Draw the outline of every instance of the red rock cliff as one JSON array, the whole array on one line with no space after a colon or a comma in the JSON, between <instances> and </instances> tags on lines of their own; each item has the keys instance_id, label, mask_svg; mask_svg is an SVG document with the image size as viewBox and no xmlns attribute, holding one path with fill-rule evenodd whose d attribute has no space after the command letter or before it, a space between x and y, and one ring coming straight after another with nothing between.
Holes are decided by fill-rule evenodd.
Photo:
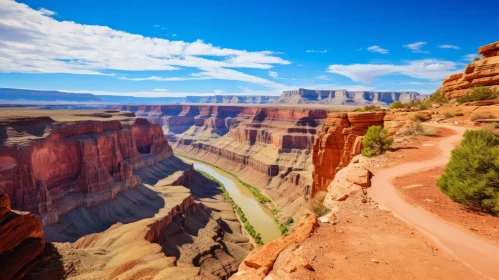
<instances>
[{"instance_id":1,"label":"red rock cliff","mask_svg":"<svg viewBox=\"0 0 499 280\"><path fill-rule=\"evenodd\" d=\"M480 47L477 52L482 55L482 59L470 63L465 69L463 73L454 74L444 79L442 83L442 87L438 91L450 99L452 99L469 94L470 88L476 86L484 86L489 87L494 90L499 90L499 42L496 42Z\"/></svg>"},{"instance_id":2,"label":"red rock cliff","mask_svg":"<svg viewBox=\"0 0 499 280\"><path fill-rule=\"evenodd\" d=\"M8 195L4 194L0 191L0 279L20 279L29 267L30 262L43 251L45 244L42 228L39 218L28 212L12 211Z\"/></svg>"},{"instance_id":3,"label":"red rock cliff","mask_svg":"<svg viewBox=\"0 0 499 280\"><path fill-rule=\"evenodd\" d=\"M312 161L314 166L313 177L313 183L311 193L312 196L318 192L327 190L328 185L330 184L338 170L348 165L353 156L361 152L362 139L369 126L376 125L383 126L384 113L329 113L325 123L319 133L313 148Z\"/></svg>"},{"instance_id":4,"label":"red rock cliff","mask_svg":"<svg viewBox=\"0 0 499 280\"><path fill-rule=\"evenodd\" d=\"M139 183L139 178L131 174L133 170L149 165L172 155L172 150L165 138L159 125L150 123L144 119L133 119L123 123L117 120L103 121L81 121L59 122L47 117L37 118L2 118L0 126L0 138L3 144L0 148L0 189L9 195L14 209L25 210L40 216L43 224L56 223L60 216L79 206L90 207L114 198L119 192L134 187Z\"/></svg>"}]
</instances>

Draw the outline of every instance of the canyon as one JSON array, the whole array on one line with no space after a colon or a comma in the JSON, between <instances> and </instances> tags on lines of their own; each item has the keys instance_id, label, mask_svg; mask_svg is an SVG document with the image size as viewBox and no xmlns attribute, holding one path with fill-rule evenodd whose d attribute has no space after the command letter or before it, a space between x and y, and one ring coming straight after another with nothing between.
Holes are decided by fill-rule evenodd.
<instances>
[{"instance_id":1,"label":"canyon","mask_svg":"<svg viewBox=\"0 0 499 280\"><path fill-rule=\"evenodd\" d=\"M11 109L0 111L1 142L0 194L1 208L0 223L2 238L0 244L0 258L2 262L2 279L28 279L72 277L83 279L99 279L119 277L179 275L215 279L226 277L234 272L241 261L253 246L248 236L244 233L232 207L225 202L216 183L204 177L187 164L174 156L160 126L128 112L106 111L54 111Z\"/></svg>"},{"instance_id":2,"label":"canyon","mask_svg":"<svg viewBox=\"0 0 499 280\"><path fill-rule=\"evenodd\" d=\"M332 90L313 90L300 88L297 90L285 91L280 95L271 94L263 95L232 94L176 97L146 97L118 95L100 95L89 93L76 93L56 91L28 90L24 89L0 88L0 103L11 104L45 104L49 105L60 104L76 106L78 107L91 106L95 109L101 109L108 104L135 104L139 105L178 104L243 104L247 105L256 104L286 104L290 105L297 104L314 104L318 105L322 104L335 105L360 105L371 104L388 105L398 100L405 102L418 99L421 96L416 92L384 92L362 91Z\"/></svg>"},{"instance_id":3,"label":"canyon","mask_svg":"<svg viewBox=\"0 0 499 280\"><path fill-rule=\"evenodd\" d=\"M449 99L453 99L470 94L471 87L480 86L484 86L494 90L499 90L499 42L496 42L480 47L477 52L482 55L482 58L474 61L467 65L463 73L454 74L446 78L442 82L442 86L438 91Z\"/></svg>"}]
</instances>

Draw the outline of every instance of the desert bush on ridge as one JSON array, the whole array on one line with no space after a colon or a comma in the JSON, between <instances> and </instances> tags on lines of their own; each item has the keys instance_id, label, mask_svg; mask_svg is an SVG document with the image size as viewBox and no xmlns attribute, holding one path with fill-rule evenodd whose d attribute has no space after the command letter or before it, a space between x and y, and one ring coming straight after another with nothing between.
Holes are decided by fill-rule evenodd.
<instances>
[{"instance_id":1,"label":"desert bush on ridge","mask_svg":"<svg viewBox=\"0 0 499 280\"><path fill-rule=\"evenodd\" d=\"M471 114L471 120L474 121L480 119L493 119L496 117L491 113L486 111L484 112L475 112Z\"/></svg>"},{"instance_id":2,"label":"desert bush on ridge","mask_svg":"<svg viewBox=\"0 0 499 280\"><path fill-rule=\"evenodd\" d=\"M371 157L383 154L393 143L393 138L387 137L388 131L380 126L369 126L368 130L363 139L363 144L364 148L362 150L362 155L367 157Z\"/></svg>"},{"instance_id":3,"label":"desert bush on ridge","mask_svg":"<svg viewBox=\"0 0 499 280\"><path fill-rule=\"evenodd\" d=\"M452 155L450 160L437 184L441 191L455 201L463 204L470 208L495 214L499 214L499 139L491 132L487 130L467 130L464 134L462 142L457 148L452 151Z\"/></svg>"},{"instance_id":4,"label":"desert bush on ridge","mask_svg":"<svg viewBox=\"0 0 499 280\"><path fill-rule=\"evenodd\" d=\"M432 136L436 136L437 134L437 129L434 127L425 126L419 122L415 122L403 131L402 132L403 135L415 135Z\"/></svg>"},{"instance_id":5,"label":"desert bush on ridge","mask_svg":"<svg viewBox=\"0 0 499 280\"><path fill-rule=\"evenodd\" d=\"M482 86L478 86L471 88L470 93L471 94L457 98L458 103L463 103L477 101L488 100L495 99L499 97L499 93L498 91L494 91L487 87Z\"/></svg>"}]
</instances>

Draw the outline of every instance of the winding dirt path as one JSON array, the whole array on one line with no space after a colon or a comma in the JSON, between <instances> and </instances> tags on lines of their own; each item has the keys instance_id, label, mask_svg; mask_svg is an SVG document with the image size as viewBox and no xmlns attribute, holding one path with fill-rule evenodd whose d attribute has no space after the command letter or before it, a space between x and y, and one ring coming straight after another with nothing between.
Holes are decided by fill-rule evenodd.
<instances>
[{"instance_id":1,"label":"winding dirt path","mask_svg":"<svg viewBox=\"0 0 499 280\"><path fill-rule=\"evenodd\" d=\"M488 279L499 279L499 246L488 240L475 234L470 231L455 224L450 223L435 215L419 207L414 206L404 200L398 192L392 182L395 177L416 173L432 168L446 165L450 158L451 150L459 143L466 128L449 126L444 126L457 132L457 134L440 139L438 146L442 152L436 157L430 160L419 162L410 162L382 170L376 173L372 180L372 185L368 192L370 196L382 206L392 211L397 217L420 230L427 235L446 251L472 269L476 271Z\"/></svg>"}]
</instances>

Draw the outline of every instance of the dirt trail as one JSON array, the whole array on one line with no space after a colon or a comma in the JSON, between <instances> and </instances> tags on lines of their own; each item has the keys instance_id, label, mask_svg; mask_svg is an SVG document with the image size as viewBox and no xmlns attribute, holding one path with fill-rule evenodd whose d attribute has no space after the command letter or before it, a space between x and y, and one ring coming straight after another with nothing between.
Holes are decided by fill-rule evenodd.
<instances>
[{"instance_id":1,"label":"dirt trail","mask_svg":"<svg viewBox=\"0 0 499 280\"><path fill-rule=\"evenodd\" d=\"M486 278L491 279L499 279L499 246L486 239L474 234L468 230L457 225L450 223L435 215L421 208L412 205L404 200L398 192L392 182L395 177L402 176L426 170L434 167L446 165L450 158L451 150L459 143L466 128L459 127L445 126L457 132L457 134L440 139L438 146L442 152L436 157L430 160L419 162L411 162L403 164L390 168L384 169L376 173L372 180L372 185L369 191L369 195L381 205L393 211L394 215L425 233L446 251L468 266L481 274Z\"/></svg>"}]
</instances>

